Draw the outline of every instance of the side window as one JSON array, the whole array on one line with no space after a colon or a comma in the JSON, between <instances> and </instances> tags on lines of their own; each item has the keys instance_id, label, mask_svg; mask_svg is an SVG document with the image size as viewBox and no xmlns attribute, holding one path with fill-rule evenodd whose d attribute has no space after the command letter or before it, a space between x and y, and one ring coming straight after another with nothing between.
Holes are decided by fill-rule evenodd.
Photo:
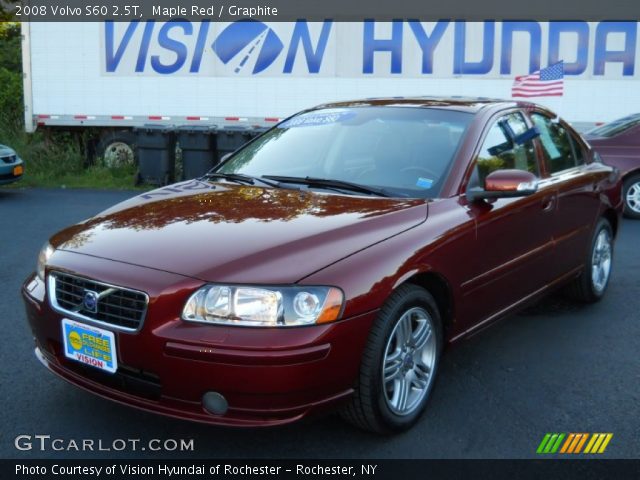
<instances>
[{"instance_id":1,"label":"side window","mask_svg":"<svg viewBox=\"0 0 640 480\"><path fill-rule=\"evenodd\" d=\"M574 155L576 160L576 164L579 166L585 164L585 153L580 143L575 139L573 135L569 134L569 136L573 149Z\"/></svg>"},{"instance_id":2,"label":"side window","mask_svg":"<svg viewBox=\"0 0 640 480\"><path fill-rule=\"evenodd\" d=\"M576 166L577 164L573 151L570 136L562 125L541 114L533 113L531 116L534 123L539 130L540 134L539 138L547 165L550 173L556 173Z\"/></svg>"},{"instance_id":3,"label":"side window","mask_svg":"<svg viewBox=\"0 0 640 480\"><path fill-rule=\"evenodd\" d=\"M512 113L501 118L493 124L484 140L470 180L470 187L475 188L484 188L485 179L491 173L497 170L510 169L516 169L528 171L538 176L539 172L534 143L531 139L521 144L514 144L513 137L525 132L528 127L521 113Z\"/></svg>"}]
</instances>

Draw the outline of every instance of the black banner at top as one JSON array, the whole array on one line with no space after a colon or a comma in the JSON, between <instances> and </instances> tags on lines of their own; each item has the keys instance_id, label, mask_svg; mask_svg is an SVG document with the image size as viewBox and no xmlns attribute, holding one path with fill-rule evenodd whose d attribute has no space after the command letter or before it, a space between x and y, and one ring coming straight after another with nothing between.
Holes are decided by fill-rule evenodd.
<instances>
[{"instance_id":1,"label":"black banner at top","mask_svg":"<svg viewBox=\"0 0 640 480\"><path fill-rule=\"evenodd\" d=\"M182 20L199 21L206 20L227 22L248 19L275 22L294 21L300 19L315 21L325 20L344 21L411 19L426 21L453 19L473 21L495 20L532 19L540 21L565 20L640 20L640 8L637 0L536 0L532 1L494 0L449 0L445 1L403 0L369 0L365 2L350 0L29 0L18 2L0 0L5 10L17 21L62 21L67 22L155 20L161 21Z\"/></svg>"}]
</instances>

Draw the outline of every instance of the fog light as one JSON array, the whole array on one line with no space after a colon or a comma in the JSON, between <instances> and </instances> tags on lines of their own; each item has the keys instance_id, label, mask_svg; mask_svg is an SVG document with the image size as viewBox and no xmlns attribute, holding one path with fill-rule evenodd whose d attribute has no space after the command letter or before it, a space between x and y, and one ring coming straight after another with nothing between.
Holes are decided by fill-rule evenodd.
<instances>
[{"instance_id":1,"label":"fog light","mask_svg":"<svg viewBox=\"0 0 640 480\"><path fill-rule=\"evenodd\" d=\"M227 413L228 407L228 403L224 396L217 392L210 391L204 394L202 399L203 407L210 413L217 415L223 415Z\"/></svg>"}]
</instances>

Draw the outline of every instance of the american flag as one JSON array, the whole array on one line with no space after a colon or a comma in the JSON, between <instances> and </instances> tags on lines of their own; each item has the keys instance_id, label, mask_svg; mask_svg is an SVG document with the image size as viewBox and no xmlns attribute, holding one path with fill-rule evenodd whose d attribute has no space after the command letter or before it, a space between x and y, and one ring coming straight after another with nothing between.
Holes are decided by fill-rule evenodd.
<instances>
[{"instance_id":1,"label":"american flag","mask_svg":"<svg viewBox=\"0 0 640 480\"><path fill-rule=\"evenodd\" d=\"M563 62L561 61L528 75L516 76L512 87L512 97L534 97L557 96L563 96L563 91L564 75Z\"/></svg>"}]
</instances>

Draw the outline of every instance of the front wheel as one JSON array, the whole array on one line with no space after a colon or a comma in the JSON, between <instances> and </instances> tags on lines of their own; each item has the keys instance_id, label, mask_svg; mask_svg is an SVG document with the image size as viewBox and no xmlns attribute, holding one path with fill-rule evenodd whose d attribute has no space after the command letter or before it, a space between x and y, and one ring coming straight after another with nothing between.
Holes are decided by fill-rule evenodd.
<instances>
[{"instance_id":1,"label":"front wheel","mask_svg":"<svg viewBox=\"0 0 640 480\"><path fill-rule=\"evenodd\" d=\"M408 429L417 421L425 408L435 380L442 346L442 334L441 319L435 300L426 290L414 285L407 284L398 288L383 306L372 329L364 352L359 376L353 397L341 414L346 420L362 429L379 433L390 433Z\"/></svg>"},{"instance_id":2,"label":"front wheel","mask_svg":"<svg viewBox=\"0 0 640 480\"><path fill-rule=\"evenodd\" d=\"M613 256L613 233L610 224L605 218L599 220L596 226L589 251L585 259L583 271L568 287L568 292L570 296L579 301L587 303L591 303L599 301L604 295L608 286L611 273Z\"/></svg>"},{"instance_id":3,"label":"front wheel","mask_svg":"<svg viewBox=\"0 0 640 480\"><path fill-rule=\"evenodd\" d=\"M625 180L623 186L624 208L624 215L629 218L636 219L640 219L640 174L636 174L631 176Z\"/></svg>"}]
</instances>

